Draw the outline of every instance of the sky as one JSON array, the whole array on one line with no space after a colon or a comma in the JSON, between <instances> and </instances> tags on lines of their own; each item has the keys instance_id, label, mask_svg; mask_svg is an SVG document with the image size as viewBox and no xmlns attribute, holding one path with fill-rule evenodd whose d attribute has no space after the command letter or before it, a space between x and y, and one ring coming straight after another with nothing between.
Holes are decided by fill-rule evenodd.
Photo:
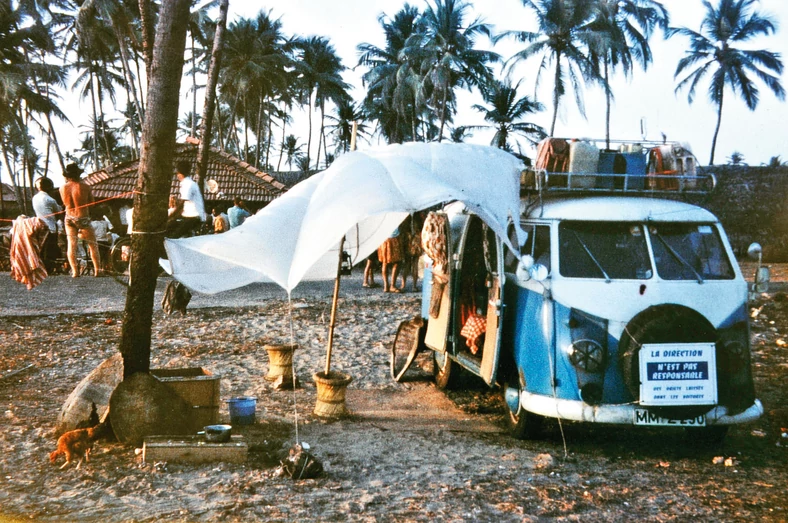
<instances>
[{"instance_id":1,"label":"sky","mask_svg":"<svg viewBox=\"0 0 788 523\"><path fill-rule=\"evenodd\" d=\"M658 33L650 41L654 59L645 73L638 65L629 79L618 73L611 82L615 98L611 118L611 138L616 139L641 139L641 121L645 122L646 140L660 140L662 132L671 140L689 143L702 164L707 164L716 120L716 109L707 100L707 83L700 85L694 103L688 104L686 91L674 93L676 64L688 47L688 41L678 36L666 41ZM359 102L365 94L360 78L366 69L356 66L358 58L357 44L364 42L383 47L385 40L378 19L381 13L391 17L404 6L404 0L268 0L264 2L249 0L230 0L229 24L241 17L254 17L262 10L270 10L272 18L281 18L284 34L291 35L328 37L347 67L344 77L354 88L350 94ZM726 92L722 124L714 163L724 163L735 150L751 165L758 165L777 155L788 162L788 134L785 129L788 118L788 103L779 101L763 84L758 83L761 93L760 103L754 112L749 111L743 101ZM555 134L567 138L605 138L605 103L602 88L588 85L583 93L586 109L586 119L579 113L572 95L563 99ZM521 0L474 0L470 12L492 25L495 33L507 30L531 30L536 28L531 11L523 7ZM549 129L552 113L550 76L545 74L536 92L538 58L534 58L506 70L514 82L521 81L521 93L536 97L548 108L528 119ZM788 67L788 0L760 0L758 9L773 16L778 22L777 34L747 43L751 48L766 49L779 53ZM704 11L701 0L661 0L671 14L671 25L699 30ZM90 109L88 101L70 103L66 110L75 126L58 133L65 136L64 151L78 147L79 125L85 125ZM484 123L479 113L471 109L472 105L484 103L478 92L458 92L458 111L454 125L473 125ZM493 47L486 37L478 39L478 47L496 50L506 61L523 46L513 41L502 41ZM296 113L292 131L306 144L306 115ZM180 116L191 109L191 101L186 91L190 82L183 80ZM468 142L487 144L492 137L491 133L476 131ZM425 0L411 0L410 4L422 9L427 5ZM534 155L525 142L521 140L525 154ZM788 78L783 74L782 84L788 89ZM504 72L498 65L495 72L501 77Z\"/></svg>"}]
</instances>

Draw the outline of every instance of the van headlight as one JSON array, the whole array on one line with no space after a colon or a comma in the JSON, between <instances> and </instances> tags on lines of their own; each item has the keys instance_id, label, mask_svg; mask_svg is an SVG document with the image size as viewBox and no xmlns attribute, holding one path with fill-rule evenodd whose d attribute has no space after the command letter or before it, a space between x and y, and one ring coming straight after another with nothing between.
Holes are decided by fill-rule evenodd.
<instances>
[{"instance_id":1,"label":"van headlight","mask_svg":"<svg viewBox=\"0 0 788 523\"><path fill-rule=\"evenodd\" d=\"M588 373L599 373L603 372L607 364L607 356L606 351L600 343L591 339L581 339L572 342L567 351L569 357L569 361L576 367Z\"/></svg>"}]
</instances>

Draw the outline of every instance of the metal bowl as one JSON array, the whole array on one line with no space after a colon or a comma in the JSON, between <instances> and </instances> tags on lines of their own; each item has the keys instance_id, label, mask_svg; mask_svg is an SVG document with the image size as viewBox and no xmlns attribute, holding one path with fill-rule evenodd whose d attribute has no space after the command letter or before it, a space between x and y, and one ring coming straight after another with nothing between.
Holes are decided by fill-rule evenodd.
<instances>
[{"instance_id":1,"label":"metal bowl","mask_svg":"<svg viewBox=\"0 0 788 523\"><path fill-rule=\"evenodd\" d=\"M198 435L204 435L206 441L213 443L224 443L229 441L231 437L231 425L226 425L221 424L217 425L211 425L205 426L201 432L198 432Z\"/></svg>"}]
</instances>

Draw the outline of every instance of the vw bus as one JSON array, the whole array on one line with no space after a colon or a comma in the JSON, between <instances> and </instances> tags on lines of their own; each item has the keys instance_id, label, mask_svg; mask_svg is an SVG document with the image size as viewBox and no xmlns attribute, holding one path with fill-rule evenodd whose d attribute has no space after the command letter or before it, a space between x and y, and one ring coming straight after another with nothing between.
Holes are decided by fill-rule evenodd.
<instances>
[{"instance_id":1,"label":"vw bus","mask_svg":"<svg viewBox=\"0 0 788 523\"><path fill-rule=\"evenodd\" d=\"M439 389L454 386L463 368L491 386L501 385L511 432L517 438L533 437L545 417L605 424L686 427L709 439L722 439L729 425L756 420L764 410L755 395L751 366L747 286L719 220L707 210L683 200L709 193L715 183L713 175L615 172L553 173L544 170L523 173L520 225L527 238L516 254L478 218L457 201L430 215L433 229L445 235L445 261L424 271L422 320L401 325L393 349L392 375L399 380L420 348L433 351L435 381Z\"/></svg>"}]
</instances>

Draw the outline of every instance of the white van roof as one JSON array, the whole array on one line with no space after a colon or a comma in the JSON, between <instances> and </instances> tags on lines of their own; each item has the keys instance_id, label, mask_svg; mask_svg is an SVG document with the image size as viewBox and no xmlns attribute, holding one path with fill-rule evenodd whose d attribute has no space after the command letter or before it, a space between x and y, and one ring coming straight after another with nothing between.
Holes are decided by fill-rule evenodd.
<instances>
[{"instance_id":1,"label":"white van roof","mask_svg":"<svg viewBox=\"0 0 788 523\"><path fill-rule=\"evenodd\" d=\"M717 218L709 211L700 207L679 201L640 197L598 196L599 197L569 198L560 198L547 200L542 205L536 204L531 207L529 213L522 218L538 218L554 220L609 221L638 221L713 222L718 222Z\"/></svg>"}]
</instances>

